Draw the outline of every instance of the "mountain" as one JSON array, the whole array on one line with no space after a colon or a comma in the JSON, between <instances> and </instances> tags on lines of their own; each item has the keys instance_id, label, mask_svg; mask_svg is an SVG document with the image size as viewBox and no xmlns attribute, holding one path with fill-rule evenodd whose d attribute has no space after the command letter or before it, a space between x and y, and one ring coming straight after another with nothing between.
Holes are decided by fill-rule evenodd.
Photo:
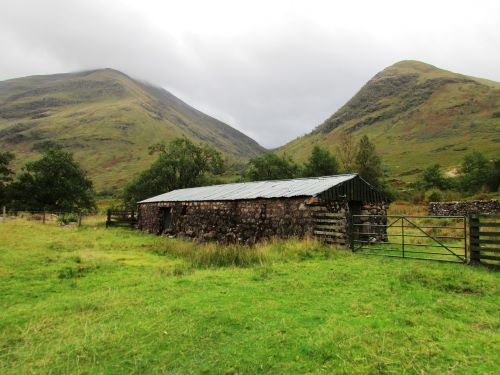
<instances>
[{"instance_id":1,"label":"mountain","mask_svg":"<svg viewBox=\"0 0 500 375\"><path fill-rule=\"evenodd\" d=\"M38 157L40 152L54 145L59 145L73 152L95 182L98 191L115 190L148 166L156 157L148 155L148 146L161 141L169 141L176 137L184 136L196 142L206 142L233 160L245 160L266 151L258 143L230 126L195 109L165 90L131 78L117 70L104 69L74 73L25 77L0 82L0 149L12 150L16 155L16 168L20 167L27 161Z\"/></svg>"},{"instance_id":2,"label":"mountain","mask_svg":"<svg viewBox=\"0 0 500 375\"><path fill-rule=\"evenodd\" d=\"M415 180L424 168L434 163L439 163L451 173L466 153L477 150L489 156L498 156L500 149L500 83L454 73L417 61L402 61L391 66L378 73L371 79L341 108L309 134L296 139L282 147L279 152L292 155L299 160L304 160L316 144L335 152L342 130L348 130L356 140L365 134L375 143L394 182Z\"/></svg>"}]
</instances>

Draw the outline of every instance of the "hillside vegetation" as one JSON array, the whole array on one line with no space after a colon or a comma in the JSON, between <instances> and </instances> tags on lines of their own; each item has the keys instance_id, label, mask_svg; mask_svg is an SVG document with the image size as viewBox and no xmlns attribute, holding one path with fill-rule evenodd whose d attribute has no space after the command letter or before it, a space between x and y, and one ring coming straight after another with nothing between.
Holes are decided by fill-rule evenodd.
<instances>
[{"instance_id":1,"label":"hillside vegetation","mask_svg":"<svg viewBox=\"0 0 500 375\"><path fill-rule=\"evenodd\" d=\"M77 73L27 77L0 82L0 148L15 152L18 169L28 160L33 160L39 152L56 145L60 145L71 151L94 180L98 191L116 188L150 165L154 158L148 155L148 146L161 141L167 142L177 137L185 136L195 142L206 142L233 160L245 160L261 153L265 150L253 140L235 129L191 107L165 90L140 82L112 69L104 69Z\"/></svg>"},{"instance_id":2,"label":"hillside vegetation","mask_svg":"<svg viewBox=\"0 0 500 375\"><path fill-rule=\"evenodd\" d=\"M203 245L121 229L106 229L85 219L81 228L42 224L17 218L0 224L0 374L37 373L147 373L200 374L272 373L301 374L307 373L362 374L388 373L433 374L495 374L499 368L499 274L479 267L364 256L326 246L313 241L279 241L255 247L221 247L215 244Z\"/></svg>"},{"instance_id":3,"label":"hillside vegetation","mask_svg":"<svg viewBox=\"0 0 500 375\"><path fill-rule=\"evenodd\" d=\"M356 139L366 135L374 142L386 165L390 176L395 180L414 180L424 168L437 162L446 168L447 172L452 173L465 154L474 150L480 151L490 157L497 156L500 150L500 83L452 73L418 61L403 61L389 67L377 74L351 99L341 108L312 132L289 143L281 148L280 151L303 161L315 145L323 146L335 151L340 139L341 132L345 130L352 133Z\"/></svg>"}]
</instances>

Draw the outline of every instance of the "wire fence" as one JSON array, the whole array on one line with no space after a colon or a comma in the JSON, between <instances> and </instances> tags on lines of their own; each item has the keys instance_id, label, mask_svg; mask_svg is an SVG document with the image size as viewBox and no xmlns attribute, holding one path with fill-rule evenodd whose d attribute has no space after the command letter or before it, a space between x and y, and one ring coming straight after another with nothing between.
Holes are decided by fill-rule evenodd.
<instances>
[{"instance_id":1,"label":"wire fence","mask_svg":"<svg viewBox=\"0 0 500 375\"><path fill-rule=\"evenodd\" d=\"M55 226L105 226L106 220L106 214L97 212L92 212L88 213L69 211L7 211L5 210L0 213L0 223L12 220L24 220L36 222L46 225Z\"/></svg>"}]
</instances>

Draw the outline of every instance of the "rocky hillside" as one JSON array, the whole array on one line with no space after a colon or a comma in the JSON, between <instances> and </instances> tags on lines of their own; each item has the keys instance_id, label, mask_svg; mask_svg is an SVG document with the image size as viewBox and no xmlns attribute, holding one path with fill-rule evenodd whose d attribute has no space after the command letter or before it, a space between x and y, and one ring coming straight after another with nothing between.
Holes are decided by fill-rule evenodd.
<instances>
[{"instance_id":1,"label":"rocky hillside","mask_svg":"<svg viewBox=\"0 0 500 375\"><path fill-rule=\"evenodd\" d=\"M411 180L416 178L421 170L432 163L440 163L451 171L459 162L465 153L476 149L490 156L498 156L500 152L500 83L466 76L446 71L424 63L415 61L402 61L385 69L376 75L362 87L356 95L322 124L309 134L299 138L282 147L280 151L296 156L300 160L305 158L314 145L318 144L335 151L341 131L348 130L356 139L366 134L377 144L378 150L382 155L391 176L396 180Z\"/></svg>"},{"instance_id":2,"label":"rocky hillside","mask_svg":"<svg viewBox=\"0 0 500 375\"><path fill-rule=\"evenodd\" d=\"M262 153L264 149L253 140L235 129L193 108L163 89L135 80L116 70L105 69L76 73L26 77L0 82L0 148L12 151L16 154L16 167L34 158L42 151L54 145L60 145L72 151L95 181L98 190L114 190L150 164L153 159L147 152L148 146L156 142L167 141L180 136L185 136L196 142L207 142L234 160L244 160Z\"/></svg>"}]
</instances>

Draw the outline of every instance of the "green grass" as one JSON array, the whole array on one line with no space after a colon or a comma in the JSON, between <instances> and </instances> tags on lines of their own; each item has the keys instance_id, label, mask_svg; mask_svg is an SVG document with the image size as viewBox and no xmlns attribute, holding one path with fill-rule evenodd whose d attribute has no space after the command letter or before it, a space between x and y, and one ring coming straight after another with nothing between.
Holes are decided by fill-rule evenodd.
<instances>
[{"instance_id":1,"label":"green grass","mask_svg":"<svg viewBox=\"0 0 500 375\"><path fill-rule=\"evenodd\" d=\"M202 245L120 229L105 229L101 226L61 227L18 219L0 223L0 374L36 373L330 373L426 373L483 374L499 372L499 275L484 268L363 256L325 246L312 241L276 241L253 248L223 248L212 244ZM245 251L247 255L236 255L246 261L234 261L236 252Z\"/></svg>"}]
</instances>

